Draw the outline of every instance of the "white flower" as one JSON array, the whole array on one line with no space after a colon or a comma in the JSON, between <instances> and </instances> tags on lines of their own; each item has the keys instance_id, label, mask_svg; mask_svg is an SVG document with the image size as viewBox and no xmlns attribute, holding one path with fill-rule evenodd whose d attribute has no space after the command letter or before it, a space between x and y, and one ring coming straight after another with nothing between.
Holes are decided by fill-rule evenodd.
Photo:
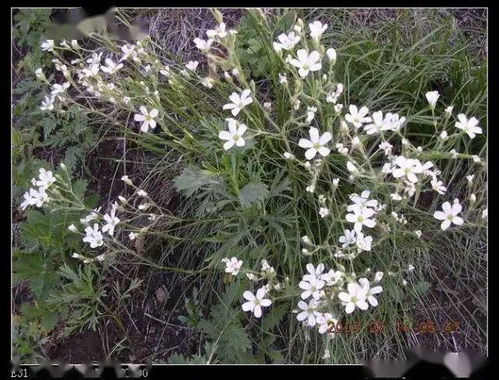
<instances>
[{"instance_id":1,"label":"white flower","mask_svg":"<svg viewBox=\"0 0 499 380\"><path fill-rule=\"evenodd\" d=\"M101 254L101 255L96 256L96 259L101 262L104 261L105 257L105 254Z\"/></svg>"},{"instance_id":2,"label":"white flower","mask_svg":"<svg viewBox=\"0 0 499 380\"><path fill-rule=\"evenodd\" d=\"M39 168L39 177L38 181L35 182L35 185L41 188L46 189L57 180L55 178L53 175L52 171L47 171L43 168Z\"/></svg>"},{"instance_id":3,"label":"white flower","mask_svg":"<svg viewBox=\"0 0 499 380\"><path fill-rule=\"evenodd\" d=\"M404 278L402 281L402 285L405 286L407 285L407 282Z\"/></svg>"},{"instance_id":4,"label":"white flower","mask_svg":"<svg viewBox=\"0 0 499 380\"><path fill-rule=\"evenodd\" d=\"M356 306L362 310L366 310L368 307L366 300L367 295L365 289L361 287L358 283L352 282L347 285L347 292L339 292L338 297L342 302L345 307L345 313L350 314L355 310Z\"/></svg>"},{"instance_id":5,"label":"white flower","mask_svg":"<svg viewBox=\"0 0 499 380\"><path fill-rule=\"evenodd\" d=\"M35 74L38 79L45 79L45 76L42 70L42 68L38 68L35 70Z\"/></svg>"},{"instance_id":6,"label":"white flower","mask_svg":"<svg viewBox=\"0 0 499 380\"><path fill-rule=\"evenodd\" d=\"M391 198L395 201L401 201L402 199L402 198L399 193L392 193L390 194L390 198Z\"/></svg>"},{"instance_id":7,"label":"white flower","mask_svg":"<svg viewBox=\"0 0 499 380\"><path fill-rule=\"evenodd\" d=\"M137 193L137 195L141 197L145 197L147 196L147 192L146 192L143 190L138 190Z\"/></svg>"},{"instance_id":8,"label":"white flower","mask_svg":"<svg viewBox=\"0 0 499 380\"><path fill-rule=\"evenodd\" d=\"M350 161L347 161L346 166L348 171L352 173L352 175L360 173L359 172L359 171L355 165Z\"/></svg>"},{"instance_id":9,"label":"white flower","mask_svg":"<svg viewBox=\"0 0 499 380\"><path fill-rule=\"evenodd\" d=\"M374 307L378 305L378 300L373 296L382 292L382 286L378 285L371 288L370 285L369 281L365 278L360 278L358 281L361 286L366 294L367 301Z\"/></svg>"},{"instance_id":10,"label":"white flower","mask_svg":"<svg viewBox=\"0 0 499 380\"><path fill-rule=\"evenodd\" d=\"M351 223L354 223L354 229L357 233L361 231L364 225L367 227L372 228L376 225L375 221L369 218L376 214L374 210L370 208L364 208L356 204L350 208L351 213L346 214L346 220Z\"/></svg>"},{"instance_id":11,"label":"white flower","mask_svg":"<svg viewBox=\"0 0 499 380\"><path fill-rule=\"evenodd\" d=\"M333 48L329 48L328 50L327 48L326 54L330 62L333 64L335 63L337 57L336 50Z\"/></svg>"},{"instance_id":12,"label":"white flower","mask_svg":"<svg viewBox=\"0 0 499 380\"><path fill-rule=\"evenodd\" d=\"M235 119L227 118L229 131L219 131L219 138L223 140L227 140L223 146L225 151L229 149L235 145L241 147L245 145L245 141L242 136L247 129L247 125L238 123Z\"/></svg>"},{"instance_id":13,"label":"white flower","mask_svg":"<svg viewBox=\"0 0 499 380\"><path fill-rule=\"evenodd\" d=\"M262 272L267 273L275 273L275 271L273 267L268 264L267 260L263 259L261 263L262 271Z\"/></svg>"},{"instance_id":14,"label":"white flower","mask_svg":"<svg viewBox=\"0 0 499 380\"><path fill-rule=\"evenodd\" d=\"M474 175L470 175L466 176L466 178L469 184L471 185L473 181L474 177Z\"/></svg>"},{"instance_id":15,"label":"white flower","mask_svg":"<svg viewBox=\"0 0 499 380\"><path fill-rule=\"evenodd\" d=\"M429 170L434 166L433 162L429 161L426 161L422 166L422 173L427 176L431 176L434 177L439 174L439 170L435 167L435 170Z\"/></svg>"},{"instance_id":16,"label":"white flower","mask_svg":"<svg viewBox=\"0 0 499 380\"><path fill-rule=\"evenodd\" d=\"M380 132L383 128L386 122L386 117L384 120L382 111L377 111L372 114L372 123L364 126L364 131L369 135L375 134Z\"/></svg>"},{"instance_id":17,"label":"white flower","mask_svg":"<svg viewBox=\"0 0 499 380\"><path fill-rule=\"evenodd\" d=\"M368 108L364 106L359 109L361 110L358 109L356 105L350 105L349 108L349 113L345 115L345 120L354 125L356 128L360 128L363 124L368 123L372 121L371 117L365 116L368 114L369 110Z\"/></svg>"},{"instance_id":18,"label":"white flower","mask_svg":"<svg viewBox=\"0 0 499 380\"><path fill-rule=\"evenodd\" d=\"M41 47L42 51L49 51L49 52L53 51L53 50L55 46L54 40L46 40L41 43Z\"/></svg>"},{"instance_id":19,"label":"white flower","mask_svg":"<svg viewBox=\"0 0 499 380\"><path fill-rule=\"evenodd\" d=\"M136 46L135 45L127 44L121 47L122 52L124 53L120 60L121 61L128 59L129 56L131 56L134 61L138 62L140 61L137 56L138 55L138 51L135 50ZM137 45L138 47L138 42Z\"/></svg>"},{"instance_id":20,"label":"white flower","mask_svg":"<svg viewBox=\"0 0 499 380\"><path fill-rule=\"evenodd\" d=\"M170 68L167 66L164 67L164 68L160 70L160 73L165 76L168 77L172 76L171 75Z\"/></svg>"},{"instance_id":21,"label":"white flower","mask_svg":"<svg viewBox=\"0 0 499 380\"><path fill-rule=\"evenodd\" d=\"M283 154L283 155L285 159L290 160L294 159L295 157L292 153L286 152L284 153Z\"/></svg>"},{"instance_id":22,"label":"white flower","mask_svg":"<svg viewBox=\"0 0 499 380\"><path fill-rule=\"evenodd\" d=\"M270 102L265 102L263 105L263 107L267 110L271 110L272 106L272 103Z\"/></svg>"},{"instance_id":23,"label":"white flower","mask_svg":"<svg viewBox=\"0 0 499 380\"><path fill-rule=\"evenodd\" d=\"M310 33L310 38L314 39L318 40L327 28L328 24L323 24L319 21L315 21L309 24Z\"/></svg>"},{"instance_id":24,"label":"white flower","mask_svg":"<svg viewBox=\"0 0 499 380\"><path fill-rule=\"evenodd\" d=\"M65 90L69 88L70 84L69 82L65 82L61 85L57 84L55 84L52 86L52 90L51 92L54 96L59 94L65 92Z\"/></svg>"},{"instance_id":25,"label":"white flower","mask_svg":"<svg viewBox=\"0 0 499 380\"><path fill-rule=\"evenodd\" d=\"M68 226L68 230L72 232L77 233L78 231L75 225L74 224L70 224L72 225Z\"/></svg>"},{"instance_id":26,"label":"white flower","mask_svg":"<svg viewBox=\"0 0 499 380\"><path fill-rule=\"evenodd\" d=\"M106 66L102 65L101 65L100 69L104 72L108 73L109 74L114 74L120 69L123 67L123 63L116 64L110 58L106 58L105 60Z\"/></svg>"},{"instance_id":27,"label":"white flower","mask_svg":"<svg viewBox=\"0 0 499 380\"><path fill-rule=\"evenodd\" d=\"M148 203L142 203L144 204L140 204L138 207L138 209L142 211L147 210L150 206L150 204Z\"/></svg>"},{"instance_id":28,"label":"white flower","mask_svg":"<svg viewBox=\"0 0 499 380\"><path fill-rule=\"evenodd\" d=\"M342 243L342 248L345 248L350 245L356 242L356 235L355 230L344 230L344 235L340 236L339 238L339 242Z\"/></svg>"},{"instance_id":29,"label":"white flower","mask_svg":"<svg viewBox=\"0 0 499 380\"><path fill-rule=\"evenodd\" d=\"M328 286L332 286L336 284L343 276L343 272L339 271L341 270L335 271L332 269L330 269L329 272L321 274L319 278L324 281L325 281Z\"/></svg>"},{"instance_id":30,"label":"white flower","mask_svg":"<svg viewBox=\"0 0 499 380\"><path fill-rule=\"evenodd\" d=\"M253 102L251 95L251 91L248 89L244 89L240 95L238 93L234 92L229 96L229 100L233 103L224 104L223 109L225 110L230 109L233 116L237 116L241 109Z\"/></svg>"},{"instance_id":31,"label":"white flower","mask_svg":"<svg viewBox=\"0 0 499 380\"><path fill-rule=\"evenodd\" d=\"M130 232L129 235L128 234L130 240L135 240L136 236L137 235L133 232Z\"/></svg>"},{"instance_id":32,"label":"white flower","mask_svg":"<svg viewBox=\"0 0 499 380\"><path fill-rule=\"evenodd\" d=\"M102 232L108 232L109 235L112 236L114 235L114 228L119 224L120 220L120 219L116 217L116 208L112 207L110 214L105 214L103 217L106 223L102 228Z\"/></svg>"},{"instance_id":33,"label":"white flower","mask_svg":"<svg viewBox=\"0 0 499 380\"><path fill-rule=\"evenodd\" d=\"M299 49L297 52L298 59L291 58L289 62L294 66L298 68L298 72L301 78L305 78L310 71L317 71L321 69L320 56L319 52L313 50L309 55L305 49Z\"/></svg>"},{"instance_id":34,"label":"white flower","mask_svg":"<svg viewBox=\"0 0 499 380\"><path fill-rule=\"evenodd\" d=\"M87 63L92 64L100 64L102 57L103 53L101 52L99 53L92 53L92 56L86 60Z\"/></svg>"},{"instance_id":35,"label":"white flower","mask_svg":"<svg viewBox=\"0 0 499 380\"><path fill-rule=\"evenodd\" d=\"M290 50L293 49L296 44L300 41L300 37L293 32L288 33L290 34L281 33L278 37L279 42L275 42L273 43L274 49L278 52L282 50L282 49L286 50Z\"/></svg>"},{"instance_id":36,"label":"white flower","mask_svg":"<svg viewBox=\"0 0 499 380\"><path fill-rule=\"evenodd\" d=\"M333 178L332 184L334 187L338 187L340 179L341 178L335 178L334 180Z\"/></svg>"},{"instance_id":37,"label":"white flower","mask_svg":"<svg viewBox=\"0 0 499 380\"><path fill-rule=\"evenodd\" d=\"M217 38L221 39L227 36L226 25L226 24L222 22L216 28L212 30L207 30L206 33L208 37L209 38L213 39Z\"/></svg>"},{"instance_id":38,"label":"white flower","mask_svg":"<svg viewBox=\"0 0 499 380\"><path fill-rule=\"evenodd\" d=\"M257 276L251 273L246 273L246 277L251 281L257 281Z\"/></svg>"},{"instance_id":39,"label":"white flower","mask_svg":"<svg viewBox=\"0 0 499 380\"><path fill-rule=\"evenodd\" d=\"M210 77L206 77L201 80L201 84L205 87L210 88L212 88L214 83L214 79Z\"/></svg>"},{"instance_id":40,"label":"white flower","mask_svg":"<svg viewBox=\"0 0 499 380\"><path fill-rule=\"evenodd\" d=\"M435 177L433 177L433 179L431 181L431 185L433 189L434 190L440 194L442 195L445 194L445 193L447 189L443 184L443 182L439 180Z\"/></svg>"},{"instance_id":41,"label":"white flower","mask_svg":"<svg viewBox=\"0 0 499 380\"><path fill-rule=\"evenodd\" d=\"M338 320L333 317L330 313L324 313L324 314L317 316L316 321L319 326L319 334L323 334L327 332L331 326L335 326L338 322ZM328 358L329 358L329 350L326 350L323 359ZM328 333L328 335L334 335L334 333Z\"/></svg>"},{"instance_id":42,"label":"white flower","mask_svg":"<svg viewBox=\"0 0 499 380\"><path fill-rule=\"evenodd\" d=\"M362 207L369 207L376 208L378 204L378 201L373 199L371 200L369 199L370 195L370 191L369 190L365 190L361 193L360 197L358 194L354 193L349 196L349 199L354 202L354 204L358 205ZM353 206L354 205L350 205L347 207L347 211L351 211Z\"/></svg>"},{"instance_id":43,"label":"white flower","mask_svg":"<svg viewBox=\"0 0 499 380\"><path fill-rule=\"evenodd\" d=\"M316 266L318 267L314 267L313 264L309 263L305 266L308 272L309 273L303 276L303 280L309 282L315 280L320 279L321 275L325 269L324 264L321 263Z\"/></svg>"},{"instance_id":44,"label":"white flower","mask_svg":"<svg viewBox=\"0 0 499 380\"><path fill-rule=\"evenodd\" d=\"M150 111L147 110L145 106L140 106L140 110L141 114L135 114L134 116L134 120L137 121L142 122L140 129L142 132L146 132L150 129L148 128L154 129L156 126L156 120L154 120L158 115L159 114L158 110L154 108Z\"/></svg>"},{"instance_id":45,"label":"white flower","mask_svg":"<svg viewBox=\"0 0 499 380\"><path fill-rule=\"evenodd\" d=\"M44 189L39 189L43 191L40 192L35 189L31 188L31 189L23 194L24 201L22 202L20 206L22 210L24 210L29 206L37 205L35 206L40 207L41 207L45 201L43 197L47 197Z\"/></svg>"},{"instance_id":46,"label":"white flower","mask_svg":"<svg viewBox=\"0 0 499 380\"><path fill-rule=\"evenodd\" d=\"M449 116L451 115L453 110L454 106L450 105L452 106L447 106L449 107L445 108L445 113Z\"/></svg>"},{"instance_id":47,"label":"white flower","mask_svg":"<svg viewBox=\"0 0 499 380\"><path fill-rule=\"evenodd\" d=\"M235 257L230 258L232 259L225 258L221 260L226 264L225 272L230 274L236 277L243 263L243 260L239 260Z\"/></svg>"},{"instance_id":48,"label":"white flower","mask_svg":"<svg viewBox=\"0 0 499 380\"><path fill-rule=\"evenodd\" d=\"M354 136L356 137L352 138L351 143L352 147L356 147L356 146L360 145L361 142L359 137L358 136Z\"/></svg>"},{"instance_id":49,"label":"white flower","mask_svg":"<svg viewBox=\"0 0 499 380\"><path fill-rule=\"evenodd\" d=\"M422 235L422 231L421 230L418 230L414 231L414 232L419 239Z\"/></svg>"},{"instance_id":50,"label":"white flower","mask_svg":"<svg viewBox=\"0 0 499 380\"><path fill-rule=\"evenodd\" d=\"M454 202L452 205L448 202L444 202L442 206L442 211L436 211L433 215L435 219L442 220L441 229L444 230L448 229L452 224L458 225L462 225L464 222L462 218L457 215L461 212L462 208L461 204L458 202Z\"/></svg>"},{"instance_id":51,"label":"white flower","mask_svg":"<svg viewBox=\"0 0 499 380\"><path fill-rule=\"evenodd\" d=\"M405 123L406 119L405 117L399 117L399 115L395 113L394 114L390 113L385 114L384 124L382 128L382 131L390 130L392 131L396 131L400 129L404 123Z\"/></svg>"},{"instance_id":52,"label":"white flower","mask_svg":"<svg viewBox=\"0 0 499 380\"><path fill-rule=\"evenodd\" d=\"M266 294L266 289L263 287L257 290L256 295L249 291L244 291L243 296L248 302L242 304L243 311L252 311L256 318L260 318L262 316L262 312L261 307L267 307L271 305L271 300L264 298Z\"/></svg>"},{"instance_id":53,"label":"white flower","mask_svg":"<svg viewBox=\"0 0 499 380\"><path fill-rule=\"evenodd\" d=\"M429 104L431 109L434 110L436 105L436 103L440 95L438 91L430 91L425 94L427 100Z\"/></svg>"},{"instance_id":54,"label":"white flower","mask_svg":"<svg viewBox=\"0 0 499 380\"><path fill-rule=\"evenodd\" d=\"M74 258L79 259L81 257L78 253L74 252L71 257Z\"/></svg>"},{"instance_id":55,"label":"white flower","mask_svg":"<svg viewBox=\"0 0 499 380\"><path fill-rule=\"evenodd\" d=\"M385 141L379 144L379 149L383 150L386 156L390 156L392 152L393 145Z\"/></svg>"},{"instance_id":56,"label":"white flower","mask_svg":"<svg viewBox=\"0 0 499 380\"><path fill-rule=\"evenodd\" d=\"M324 292L320 290L324 287L325 283L323 280L317 279L310 279L310 281L302 281L299 283L299 287L305 291L301 293L301 299L306 299L310 297L311 295L314 299L318 300L322 297L323 293Z\"/></svg>"},{"instance_id":57,"label":"white flower","mask_svg":"<svg viewBox=\"0 0 499 380\"><path fill-rule=\"evenodd\" d=\"M411 272L416 268L411 264L409 264L407 269L410 273Z\"/></svg>"},{"instance_id":58,"label":"white flower","mask_svg":"<svg viewBox=\"0 0 499 380\"><path fill-rule=\"evenodd\" d=\"M190 70L191 71L196 71L197 67L199 63L198 61L190 61L186 64L186 68Z\"/></svg>"},{"instance_id":59,"label":"white flower","mask_svg":"<svg viewBox=\"0 0 499 380\"><path fill-rule=\"evenodd\" d=\"M398 156L395 160L395 164L399 167L394 169L392 174L395 178L399 178L405 176L410 182L415 183L419 180L415 174L423 173L423 169L421 164L419 160L415 159L408 159L402 156Z\"/></svg>"},{"instance_id":60,"label":"white flower","mask_svg":"<svg viewBox=\"0 0 499 380\"><path fill-rule=\"evenodd\" d=\"M320 214L321 218L323 218L329 215L330 211L329 209L325 207L321 207L319 210L319 216Z\"/></svg>"},{"instance_id":61,"label":"white flower","mask_svg":"<svg viewBox=\"0 0 499 380\"><path fill-rule=\"evenodd\" d=\"M475 163L477 163L481 162L481 160L479 156L477 155L473 155L472 158ZM456 155L457 157L457 152Z\"/></svg>"},{"instance_id":62,"label":"white flower","mask_svg":"<svg viewBox=\"0 0 499 380\"><path fill-rule=\"evenodd\" d=\"M287 79L287 78L285 74L279 73L279 83L284 84L288 82Z\"/></svg>"},{"instance_id":63,"label":"white flower","mask_svg":"<svg viewBox=\"0 0 499 380\"><path fill-rule=\"evenodd\" d=\"M310 140L304 139L300 139L298 145L303 148L307 149L305 156L307 160L311 160L315 157L317 153L324 157L330 154L330 149L323 146L328 143L332 139L331 132L326 132L321 136L319 136L319 132L317 128L313 127L309 129Z\"/></svg>"},{"instance_id":64,"label":"white flower","mask_svg":"<svg viewBox=\"0 0 499 380\"><path fill-rule=\"evenodd\" d=\"M98 218L98 213L100 209L100 207L97 209L93 209L89 215L88 215L84 218L80 219L80 222L83 224L88 225L90 221L94 220Z\"/></svg>"},{"instance_id":65,"label":"white flower","mask_svg":"<svg viewBox=\"0 0 499 380\"><path fill-rule=\"evenodd\" d=\"M75 49L79 48L78 40L71 40L71 46Z\"/></svg>"},{"instance_id":66,"label":"white flower","mask_svg":"<svg viewBox=\"0 0 499 380\"><path fill-rule=\"evenodd\" d=\"M127 175L125 175L121 177L121 180L125 182L128 185L133 185L133 182L131 181Z\"/></svg>"},{"instance_id":67,"label":"white flower","mask_svg":"<svg viewBox=\"0 0 499 380\"><path fill-rule=\"evenodd\" d=\"M302 236L302 239L303 243L311 245L312 243L310 239L307 235Z\"/></svg>"},{"instance_id":68,"label":"white flower","mask_svg":"<svg viewBox=\"0 0 499 380\"><path fill-rule=\"evenodd\" d=\"M306 122L309 123L314 119L315 115L316 111L317 113L317 108L315 107L307 107L307 115Z\"/></svg>"},{"instance_id":69,"label":"white flower","mask_svg":"<svg viewBox=\"0 0 499 380\"><path fill-rule=\"evenodd\" d=\"M486 219L488 216L488 209L484 209L482 212L482 219Z\"/></svg>"},{"instance_id":70,"label":"white flower","mask_svg":"<svg viewBox=\"0 0 499 380\"><path fill-rule=\"evenodd\" d=\"M42 207L44 203L49 201L49 199L48 195L45 191L45 188L42 187L41 189L40 187L36 193L37 194L33 194L34 198L34 205L39 208L40 207Z\"/></svg>"},{"instance_id":71,"label":"white flower","mask_svg":"<svg viewBox=\"0 0 499 380\"><path fill-rule=\"evenodd\" d=\"M102 234L99 230L99 226L96 222L93 227L93 228L89 226L85 229L86 236L83 238L83 242L87 242L89 243L91 248L95 248L103 245L103 238Z\"/></svg>"},{"instance_id":72,"label":"white flower","mask_svg":"<svg viewBox=\"0 0 499 380\"><path fill-rule=\"evenodd\" d=\"M308 304L305 302L300 300L298 303L298 307L302 310L297 316L298 321L302 321L306 320L305 324L311 327L315 326L317 317L321 316L321 313L317 312L316 309L318 305L314 299L311 299Z\"/></svg>"},{"instance_id":73,"label":"white flower","mask_svg":"<svg viewBox=\"0 0 499 380\"><path fill-rule=\"evenodd\" d=\"M313 185L308 186L306 187L306 191L312 193L315 191L315 186Z\"/></svg>"},{"instance_id":74,"label":"white flower","mask_svg":"<svg viewBox=\"0 0 499 380\"><path fill-rule=\"evenodd\" d=\"M472 139L476 137L476 134L482 134L482 130L478 125L478 121L475 117L471 117L469 120L464 114L458 114L457 118L458 116L459 121L455 123L455 127L458 128L462 130Z\"/></svg>"},{"instance_id":75,"label":"white flower","mask_svg":"<svg viewBox=\"0 0 499 380\"><path fill-rule=\"evenodd\" d=\"M344 85L342 83L338 83L334 92L329 93L326 98L326 102L335 104L340 96L344 89ZM339 104L334 107L336 113L339 113L343 107L343 104Z\"/></svg>"},{"instance_id":76,"label":"white flower","mask_svg":"<svg viewBox=\"0 0 499 380\"><path fill-rule=\"evenodd\" d=\"M380 271L376 272L373 283L374 282L380 282L383 277L384 273Z\"/></svg>"},{"instance_id":77,"label":"white flower","mask_svg":"<svg viewBox=\"0 0 499 380\"><path fill-rule=\"evenodd\" d=\"M202 51L206 51L210 49L211 45L213 42L213 40L211 39L204 40L200 38L196 38L192 41L196 44L196 47Z\"/></svg>"},{"instance_id":78,"label":"white flower","mask_svg":"<svg viewBox=\"0 0 499 380\"><path fill-rule=\"evenodd\" d=\"M357 235L356 240L356 244L359 251L370 251L371 249L372 242L373 238L370 236L364 236L363 232L358 232Z\"/></svg>"}]
</instances>

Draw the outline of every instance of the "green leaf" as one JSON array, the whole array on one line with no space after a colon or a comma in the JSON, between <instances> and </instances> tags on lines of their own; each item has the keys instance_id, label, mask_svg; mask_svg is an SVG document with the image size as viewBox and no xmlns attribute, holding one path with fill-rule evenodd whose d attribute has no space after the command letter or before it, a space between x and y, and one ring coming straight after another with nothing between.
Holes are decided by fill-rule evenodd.
<instances>
[{"instance_id":1,"label":"green leaf","mask_svg":"<svg viewBox=\"0 0 499 380\"><path fill-rule=\"evenodd\" d=\"M269 314L267 314L263 320L262 327L263 331L269 332L276 326L280 323L281 319L288 313L288 309L289 309L287 305L279 305L281 306L273 307Z\"/></svg>"},{"instance_id":2,"label":"green leaf","mask_svg":"<svg viewBox=\"0 0 499 380\"><path fill-rule=\"evenodd\" d=\"M169 364L206 364L208 360L205 356L203 356L195 355L190 358L187 358L180 354L175 354L171 356L169 360Z\"/></svg>"},{"instance_id":3,"label":"green leaf","mask_svg":"<svg viewBox=\"0 0 499 380\"><path fill-rule=\"evenodd\" d=\"M240 191L239 198L240 202L243 207L247 207L253 204L264 200L268 197L269 193L268 187L264 184L260 182L252 182L243 187Z\"/></svg>"},{"instance_id":4,"label":"green leaf","mask_svg":"<svg viewBox=\"0 0 499 380\"><path fill-rule=\"evenodd\" d=\"M414 285L413 289L418 295L422 295L424 294L430 289L431 285L429 282L425 281L421 281Z\"/></svg>"},{"instance_id":5,"label":"green leaf","mask_svg":"<svg viewBox=\"0 0 499 380\"><path fill-rule=\"evenodd\" d=\"M178 190L182 192L188 197L189 197L195 192L204 186L211 185L218 185L222 183L222 179L215 174L205 170L200 169L194 166L190 165L184 169L182 173L174 179L175 186Z\"/></svg>"},{"instance_id":6,"label":"green leaf","mask_svg":"<svg viewBox=\"0 0 499 380\"><path fill-rule=\"evenodd\" d=\"M399 287L400 286L393 284L391 284L387 286L387 293L394 299L398 302L402 302L402 299L403 301L405 295L403 289Z\"/></svg>"},{"instance_id":7,"label":"green leaf","mask_svg":"<svg viewBox=\"0 0 499 380\"><path fill-rule=\"evenodd\" d=\"M80 179L76 181L72 185L74 193L80 198L78 199L84 199L85 194L87 189L88 183L88 181L86 180Z\"/></svg>"},{"instance_id":8,"label":"green leaf","mask_svg":"<svg viewBox=\"0 0 499 380\"><path fill-rule=\"evenodd\" d=\"M32 291L38 299L44 299L48 297L51 290L57 285L59 278L54 267L46 259L43 255L36 253L29 254L31 253L18 252L17 259L13 264L13 280L16 283L22 280L28 280Z\"/></svg>"},{"instance_id":9,"label":"green leaf","mask_svg":"<svg viewBox=\"0 0 499 380\"><path fill-rule=\"evenodd\" d=\"M23 316L31 320L40 319L42 326L50 332L56 325L59 317L58 311L50 309L44 302L40 302L36 305L25 303L21 307L21 311Z\"/></svg>"},{"instance_id":10,"label":"green leaf","mask_svg":"<svg viewBox=\"0 0 499 380\"><path fill-rule=\"evenodd\" d=\"M223 336L223 340L222 340L224 356L227 358L232 358L237 360L238 356L237 357L238 352L244 352L251 347L251 342L247 334L244 329L240 326L234 325L229 325L225 330Z\"/></svg>"}]
</instances>

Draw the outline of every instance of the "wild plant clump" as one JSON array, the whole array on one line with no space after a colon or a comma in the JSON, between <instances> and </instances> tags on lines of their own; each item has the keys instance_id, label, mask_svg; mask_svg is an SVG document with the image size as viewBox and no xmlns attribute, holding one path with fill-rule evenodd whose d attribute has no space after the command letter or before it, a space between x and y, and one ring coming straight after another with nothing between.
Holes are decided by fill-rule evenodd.
<instances>
[{"instance_id":1,"label":"wild plant clump","mask_svg":"<svg viewBox=\"0 0 499 380\"><path fill-rule=\"evenodd\" d=\"M273 333L262 328L260 320L279 308L280 336L289 337L291 329L303 329L307 340L316 333L326 360L337 336L333 327L353 315L364 314L369 321L377 318L376 309L385 306L389 313L398 301L397 290L405 286L420 260L403 253L404 247L432 236L486 224L486 199L464 190L461 197L448 196L449 181L460 173L443 174L441 167L455 161L481 172L485 164L484 150L477 150L472 140L484 134L483 115L469 114L450 104L441 104L439 91L427 88L425 98L410 107L369 107L342 81L346 60L341 47L322 44L328 25L318 20L308 23L296 18L289 29L273 32L272 18L255 9L250 14L262 38L261 59L267 69L265 79L258 80L240 58L237 47L238 31L227 28L219 12L214 12L218 27L193 40L205 59L179 63L148 37L134 43L111 41L103 35L94 35L92 49L83 48L77 41L44 41L41 49L52 55L57 77L46 78L43 67L36 71L36 77L46 84L46 95L39 109L49 113L64 113L71 105L104 119L113 126L116 134L160 156L172 151L178 155L183 171L175 177L175 185L188 201L190 216L172 213L143 189L130 171L122 177L128 191L90 211L72 189L70 174L63 164L55 174L46 167L25 194L20 208L43 207L52 212L67 210L83 213L79 223L69 225L70 232L81 236L81 249L71 256L83 265L105 266L139 256L148 261L147 252L137 252L135 242L151 236L169 241L198 239L205 253L192 268L172 267L167 270L204 276L213 289L223 290L228 284L237 285L238 318L244 318L245 333L258 343ZM185 220L216 227L205 236L193 236L178 226ZM431 133L414 134L420 124ZM441 206L437 211L428 208L433 199ZM467 178L471 189L473 176Z\"/></svg>"}]
</instances>

